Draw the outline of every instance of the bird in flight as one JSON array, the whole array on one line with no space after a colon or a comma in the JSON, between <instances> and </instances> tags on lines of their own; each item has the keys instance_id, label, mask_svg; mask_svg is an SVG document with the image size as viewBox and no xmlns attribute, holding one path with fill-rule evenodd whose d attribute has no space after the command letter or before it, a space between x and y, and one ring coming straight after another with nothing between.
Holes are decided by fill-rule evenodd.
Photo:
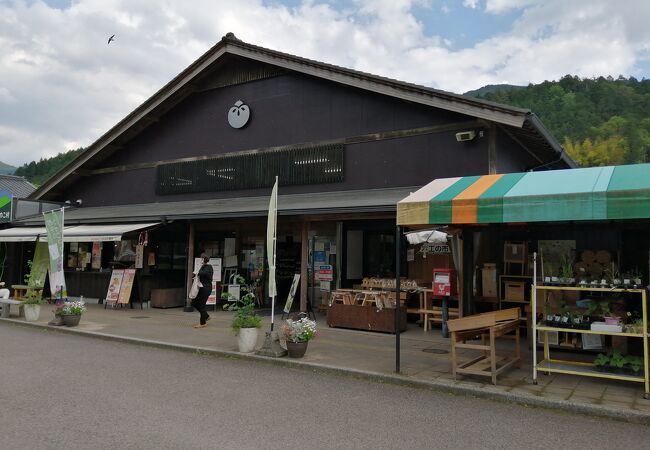
<instances>
[{"instance_id":1,"label":"bird in flight","mask_svg":"<svg viewBox=\"0 0 650 450\"><path fill-rule=\"evenodd\" d=\"M113 38L115 38L115 34L113 34L113 35L109 37L107 44L109 44L116 39Z\"/></svg>"}]
</instances>

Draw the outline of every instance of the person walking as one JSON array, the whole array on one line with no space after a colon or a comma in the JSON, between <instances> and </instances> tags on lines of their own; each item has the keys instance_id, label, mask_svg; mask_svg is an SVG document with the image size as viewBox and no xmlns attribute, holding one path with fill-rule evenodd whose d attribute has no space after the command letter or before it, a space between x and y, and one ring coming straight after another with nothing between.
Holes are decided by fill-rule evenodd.
<instances>
[{"instance_id":1,"label":"person walking","mask_svg":"<svg viewBox=\"0 0 650 450\"><path fill-rule=\"evenodd\" d=\"M195 299L193 299L191 304L200 312L200 323L194 326L194 328L203 328L207 326L206 322L210 317L206 310L206 302L212 290L213 268L209 263L210 258L204 255L202 265L198 272L195 276L197 276L202 287L199 288L199 292Z\"/></svg>"}]
</instances>

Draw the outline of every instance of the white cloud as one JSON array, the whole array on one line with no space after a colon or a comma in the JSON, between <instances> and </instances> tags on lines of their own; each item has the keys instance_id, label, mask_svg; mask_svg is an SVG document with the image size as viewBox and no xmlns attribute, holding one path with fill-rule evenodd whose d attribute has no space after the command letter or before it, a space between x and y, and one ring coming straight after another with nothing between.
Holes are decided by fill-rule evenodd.
<instances>
[{"instance_id":1,"label":"white cloud","mask_svg":"<svg viewBox=\"0 0 650 450\"><path fill-rule=\"evenodd\" d=\"M479 0L463 0L463 6L475 9L479 7Z\"/></svg>"},{"instance_id":2,"label":"white cloud","mask_svg":"<svg viewBox=\"0 0 650 450\"><path fill-rule=\"evenodd\" d=\"M357 0L343 8L311 0L293 8L260 0L227 0L162 1L153 6L149 0L78 0L65 10L51 8L41 2L0 3L0 161L18 164L92 142L192 62L230 30L246 42L368 72L461 93L491 83L527 84L572 74L583 76L633 74L639 59L647 57L650 46L650 28L644 23L650 15L650 1L611 2L607 0L572 2L553 0L464 0L463 5L485 12L485 19L517 9L520 15L511 28L464 49L452 50L448 43L456 37L426 34L425 14L439 14L445 3L428 0ZM106 45L107 37L116 33L116 41Z\"/></svg>"}]
</instances>

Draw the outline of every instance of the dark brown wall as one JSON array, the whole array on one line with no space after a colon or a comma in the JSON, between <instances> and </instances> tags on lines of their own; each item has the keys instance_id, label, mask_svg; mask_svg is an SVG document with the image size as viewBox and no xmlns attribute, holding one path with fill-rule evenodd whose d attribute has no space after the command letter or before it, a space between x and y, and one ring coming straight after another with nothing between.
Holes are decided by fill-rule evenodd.
<instances>
[{"instance_id":1,"label":"dark brown wall","mask_svg":"<svg viewBox=\"0 0 650 450\"><path fill-rule=\"evenodd\" d=\"M497 127L497 173L506 173L526 171L542 164L518 144L506 133Z\"/></svg>"},{"instance_id":2,"label":"dark brown wall","mask_svg":"<svg viewBox=\"0 0 650 450\"><path fill-rule=\"evenodd\" d=\"M147 129L118 152L103 163L102 167L223 153L250 149L335 139L377 132L407 129L473 120L468 116L423 106L297 74L291 74L194 94ZM424 185L434 178L482 174L487 173L487 138L478 138L469 142L457 143L453 132L426 135L350 145L346 148L345 182L332 184L283 187L282 193L314 192ZM81 198L86 206L174 201L190 199L267 195L269 189L194 194L175 196L156 196L155 191L155 169L143 169L131 171L87 177L63 194L62 199ZM227 124L226 116L228 108L240 98L252 109L252 118L245 128L236 131ZM507 152L511 152L511 142L505 142Z\"/></svg>"}]
</instances>

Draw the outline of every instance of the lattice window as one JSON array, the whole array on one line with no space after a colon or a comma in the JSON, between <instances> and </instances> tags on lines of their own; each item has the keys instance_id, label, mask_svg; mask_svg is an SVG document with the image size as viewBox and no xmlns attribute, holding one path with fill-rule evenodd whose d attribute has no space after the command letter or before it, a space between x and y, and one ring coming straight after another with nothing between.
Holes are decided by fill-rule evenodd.
<instances>
[{"instance_id":1,"label":"lattice window","mask_svg":"<svg viewBox=\"0 0 650 450\"><path fill-rule=\"evenodd\" d=\"M262 188L272 186L277 174L282 185L302 185L341 182L344 178L344 144L329 145L245 153L185 162L171 163L157 166L157 192L161 195Z\"/></svg>"}]
</instances>

